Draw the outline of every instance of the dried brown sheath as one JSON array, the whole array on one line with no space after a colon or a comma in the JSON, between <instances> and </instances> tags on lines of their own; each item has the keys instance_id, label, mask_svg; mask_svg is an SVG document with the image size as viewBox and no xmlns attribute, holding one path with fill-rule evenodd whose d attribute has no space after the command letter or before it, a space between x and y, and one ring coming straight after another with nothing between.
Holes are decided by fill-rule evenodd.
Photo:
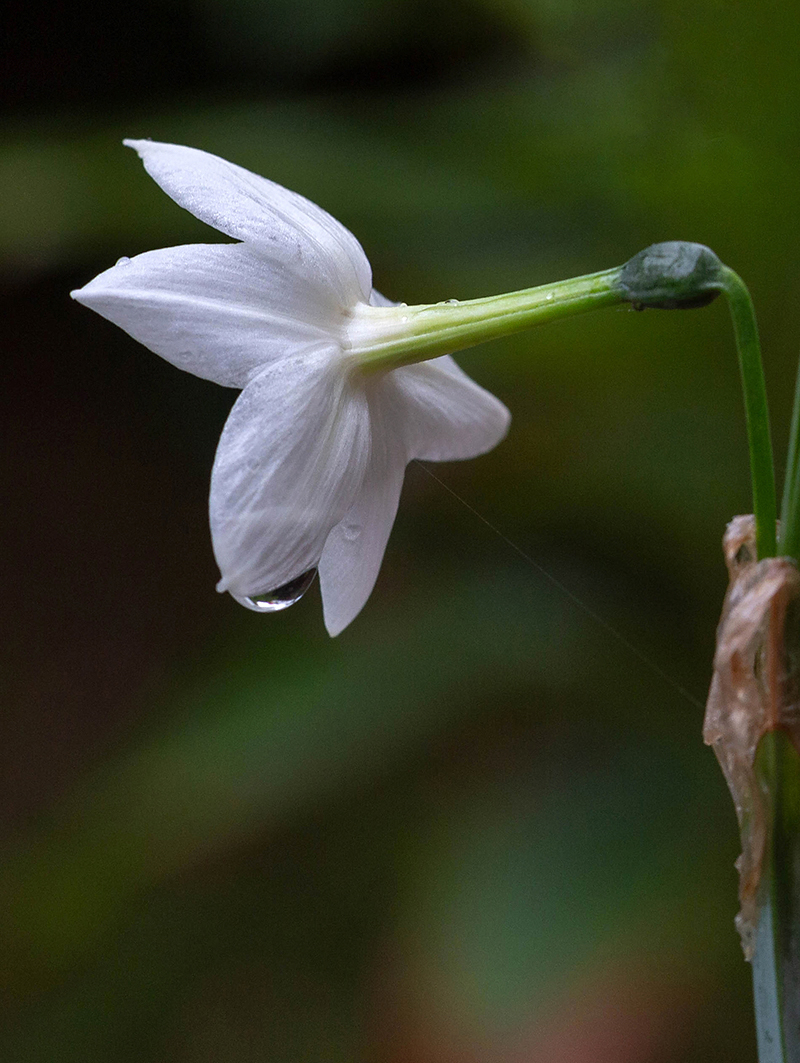
<instances>
[{"instance_id":1,"label":"dried brown sheath","mask_svg":"<svg viewBox=\"0 0 800 1063\"><path fill-rule=\"evenodd\" d=\"M713 674L704 721L704 742L712 745L724 773L735 804L742 840L742 853L737 862L741 909L736 920L746 958L752 958L758 911L758 894L769 829L768 805L756 779L754 764L757 745L764 733L782 728L800 752L800 706L798 702L798 619L800 615L800 571L791 559L783 557L756 560L754 517L738 516L728 525L722 543L730 579L718 628Z\"/></svg>"}]
</instances>

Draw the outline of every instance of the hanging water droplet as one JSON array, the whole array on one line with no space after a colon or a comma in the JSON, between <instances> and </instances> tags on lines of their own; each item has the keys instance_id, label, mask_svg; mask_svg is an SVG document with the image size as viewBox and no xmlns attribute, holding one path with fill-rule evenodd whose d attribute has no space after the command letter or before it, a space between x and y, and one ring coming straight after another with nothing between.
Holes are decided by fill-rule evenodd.
<instances>
[{"instance_id":1,"label":"hanging water droplet","mask_svg":"<svg viewBox=\"0 0 800 1063\"><path fill-rule=\"evenodd\" d=\"M237 596L237 600L252 610L264 613L271 613L280 611L293 605L303 596L311 585L316 575L317 569L313 568L276 589L267 591L241 598Z\"/></svg>"},{"instance_id":2,"label":"hanging water droplet","mask_svg":"<svg viewBox=\"0 0 800 1063\"><path fill-rule=\"evenodd\" d=\"M114 265L119 266L130 264L131 260L130 257L126 256L121 256Z\"/></svg>"}]
</instances>

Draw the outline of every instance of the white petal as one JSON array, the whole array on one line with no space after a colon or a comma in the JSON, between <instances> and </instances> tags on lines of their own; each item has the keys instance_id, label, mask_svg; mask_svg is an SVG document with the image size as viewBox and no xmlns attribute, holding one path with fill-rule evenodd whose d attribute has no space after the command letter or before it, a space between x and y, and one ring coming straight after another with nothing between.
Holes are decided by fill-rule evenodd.
<instances>
[{"instance_id":1,"label":"white petal","mask_svg":"<svg viewBox=\"0 0 800 1063\"><path fill-rule=\"evenodd\" d=\"M319 565L319 572L326 628L331 636L336 636L351 622L364 606L375 584L396 514L407 461L398 409L381 383L370 398L372 425L372 445L369 465L360 490L354 503L342 521L333 528L326 542Z\"/></svg>"},{"instance_id":2,"label":"white petal","mask_svg":"<svg viewBox=\"0 0 800 1063\"><path fill-rule=\"evenodd\" d=\"M222 575L219 587L239 598L261 596L289 582L318 565L327 536L348 511L361 484L369 457L370 435L367 402L362 390L351 387L334 348L271 364L246 387L235 404L222 433L212 473L210 504L210 519L214 550Z\"/></svg>"},{"instance_id":3,"label":"white petal","mask_svg":"<svg viewBox=\"0 0 800 1063\"><path fill-rule=\"evenodd\" d=\"M380 307L389 307L398 305L397 303L389 299L373 288L371 291L369 298L369 305Z\"/></svg>"},{"instance_id":4,"label":"white petal","mask_svg":"<svg viewBox=\"0 0 800 1063\"><path fill-rule=\"evenodd\" d=\"M143 140L124 140L125 144L138 152L150 176L178 203L200 219L229 236L251 243L278 249L281 257L307 272L319 274L337 294L341 309L367 299L371 289L371 269L359 242L345 227L311 201L245 169L198 149Z\"/></svg>"},{"instance_id":5,"label":"white petal","mask_svg":"<svg viewBox=\"0 0 800 1063\"><path fill-rule=\"evenodd\" d=\"M226 386L243 387L266 363L320 343L333 341L340 318L330 299L330 291L313 276L296 276L255 249L242 244L186 245L144 253L108 269L72 295L78 302L87 305L128 332L131 336L178 367Z\"/></svg>"},{"instance_id":6,"label":"white petal","mask_svg":"<svg viewBox=\"0 0 800 1063\"><path fill-rule=\"evenodd\" d=\"M388 378L402 395L405 408L403 418L409 457L425 460L444 461L472 458L490 450L506 436L510 421L510 413L503 403L477 384L460 369L449 355L397 369Z\"/></svg>"}]
</instances>

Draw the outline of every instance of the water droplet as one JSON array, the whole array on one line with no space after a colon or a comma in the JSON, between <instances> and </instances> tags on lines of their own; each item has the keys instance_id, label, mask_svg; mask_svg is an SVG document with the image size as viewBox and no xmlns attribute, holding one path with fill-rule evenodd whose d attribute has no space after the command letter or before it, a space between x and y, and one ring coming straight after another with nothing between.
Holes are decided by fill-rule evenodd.
<instances>
[{"instance_id":1,"label":"water droplet","mask_svg":"<svg viewBox=\"0 0 800 1063\"><path fill-rule=\"evenodd\" d=\"M126 256L122 256L116 261L116 266L128 265L131 261L130 257Z\"/></svg>"},{"instance_id":2,"label":"water droplet","mask_svg":"<svg viewBox=\"0 0 800 1063\"><path fill-rule=\"evenodd\" d=\"M345 539L349 541L355 541L362 534L363 526L360 522L348 521L344 521L342 524L342 533Z\"/></svg>"},{"instance_id":3,"label":"water droplet","mask_svg":"<svg viewBox=\"0 0 800 1063\"><path fill-rule=\"evenodd\" d=\"M236 599L249 608L262 613L271 613L280 611L293 605L304 595L311 585L316 575L316 568L312 568L299 576L276 589L266 591L249 596Z\"/></svg>"},{"instance_id":4,"label":"water droplet","mask_svg":"<svg viewBox=\"0 0 800 1063\"><path fill-rule=\"evenodd\" d=\"M409 319L407 315L403 315L401 318L401 322L403 323L407 323Z\"/></svg>"},{"instance_id":5,"label":"water droplet","mask_svg":"<svg viewBox=\"0 0 800 1063\"><path fill-rule=\"evenodd\" d=\"M553 299L554 298L554 294L553 292L549 292L548 294L547 292L546 298L548 301Z\"/></svg>"},{"instance_id":6,"label":"water droplet","mask_svg":"<svg viewBox=\"0 0 800 1063\"><path fill-rule=\"evenodd\" d=\"M459 301L458 299L452 298L444 301L446 306L447 305L458 305Z\"/></svg>"}]
</instances>

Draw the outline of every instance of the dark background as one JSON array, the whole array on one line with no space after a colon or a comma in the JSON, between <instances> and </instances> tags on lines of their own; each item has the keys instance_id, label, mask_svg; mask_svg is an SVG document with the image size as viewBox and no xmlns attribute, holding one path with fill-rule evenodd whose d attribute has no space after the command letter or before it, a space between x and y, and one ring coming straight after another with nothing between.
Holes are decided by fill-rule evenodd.
<instances>
[{"instance_id":1,"label":"dark background","mask_svg":"<svg viewBox=\"0 0 800 1063\"><path fill-rule=\"evenodd\" d=\"M3 339L0 797L0 1055L11 1062L275 1063L629 1063L755 1059L748 972L733 927L737 842L733 806L699 731L725 577L718 543L727 519L750 508L746 445L731 330L723 302L686 315L605 311L465 352L459 362L513 410L510 437L488 457L433 468L465 505L413 464L377 588L362 615L334 642L325 635L316 587L289 613L257 617L217 593L206 516L208 472L233 393L178 372L67 296L123 254L215 236L162 195L120 139L147 136L212 150L311 197L348 225L365 245L380 290L407 303L490 294L614 266L657 239L704 241L748 281L759 313L781 475L800 332L798 14L790 2L431 0L204 0L87 7L15 1L5 8L0 76L0 271Z\"/></svg>"}]
</instances>

